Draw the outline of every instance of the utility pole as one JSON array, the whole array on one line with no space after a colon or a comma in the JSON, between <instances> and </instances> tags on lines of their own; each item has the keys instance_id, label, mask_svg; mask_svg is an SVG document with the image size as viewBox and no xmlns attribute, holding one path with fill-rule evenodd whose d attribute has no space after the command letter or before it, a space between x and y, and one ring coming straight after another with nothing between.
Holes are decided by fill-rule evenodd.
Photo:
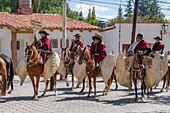
<instances>
[{"instance_id":1,"label":"utility pole","mask_svg":"<svg viewBox=\"0 0 170 113\"><path fill-rule=\"evenodd\" d=\"M62 32L62 47L65 47L66 46L65 42L66 44L66 0L63 0L63 19Z\"/></svg>"},{"instance_id":2,"label":"utility pole","mask_svg":"<svg viewBox=\"0 0 170 113\"><path fill-rule=\"evenodd\" d=\"M119 17L119 49L118 49L120 53L120 47L121 43L120 45L121 35L121 20L122 14L120 14ZM120 0L120 4L119 9L121 9L121 0ZM120 12L119 11L119 13L120 13Z\"/></svg>"},{"instance_id":3,"label":"utility pole","mask_svg":"<svg viewBox=\"0 0 170 113\"><path fill-rule=\"evenodd\" d=\"M139 0L135 0L135 6L134 13L133 22L132 35L131 39L131 43L132 45L135 40L136 27L137 15L138 8Z\"/></svg>"}]
</instances>

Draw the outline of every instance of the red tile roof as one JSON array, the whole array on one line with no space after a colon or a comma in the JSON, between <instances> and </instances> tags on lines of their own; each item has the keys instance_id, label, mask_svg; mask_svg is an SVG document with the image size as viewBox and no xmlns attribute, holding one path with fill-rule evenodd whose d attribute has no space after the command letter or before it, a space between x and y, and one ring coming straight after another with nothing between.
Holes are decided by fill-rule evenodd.
<instances>
[{"instance_id":1,"label":"red tile roof","mask_svg":"<svg viewBox=\"0 0 170 113\"><path fill-rule=\"evenodd\" d=\"M31 28L30 23L30 18L32 15L32 18L41 20L41 14L36 14L26 15L14 13L2 12L0 12L0 26L8 26L14 28ZM42 15L43 25L43 29L48 28L54 29L57 28L59 29L62 28L62 16L57 14L44 14ZM85 29L98 30L102 28L95 26L94 26L80 21L69 18L66 18L67 24L67 28L70 29Z\"/></svg>"}]
</instances>

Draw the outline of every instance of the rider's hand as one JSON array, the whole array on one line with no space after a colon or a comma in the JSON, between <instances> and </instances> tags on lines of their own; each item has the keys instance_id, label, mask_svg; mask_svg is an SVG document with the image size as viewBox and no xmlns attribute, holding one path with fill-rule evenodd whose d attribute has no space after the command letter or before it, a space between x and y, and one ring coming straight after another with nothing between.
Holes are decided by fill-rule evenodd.
<instances>
[{"instance_id":1,"label":"rider's hand","mask_svg":"<svg viewBox=\"0 0 170 113\"><path fill-rule=\"evenodd\" d=\"M90 47L89 43L87 46L88 47Z\"/></svg>"},{"instance_id":2,"label":"rider's hand","mask_svg":"<svg viewBox=\"0 0 170 113\"><path fill-rule=\"evenodd\" d=\"M94 56L99 56L99 54L97 53L95 53Z\"/></svg>"},{"instance_id":3,"label":"rider's hand","mask_svg":"<svg viewBox=\"0 0 170 113\"><path fill-rule=\"evenodd\" d=\"M41 44L41 40L38 40L38 44Z\"/></svg>"},{"instance_id":4,"label":"rider's hand","mask_svg":"<svg viewBox=\"0 0 170 113\"><path fill-rule=\"evenodd\" d=\"M37 40L36 35L34 36L34 40Z\"/></svg>"}]
</instances>

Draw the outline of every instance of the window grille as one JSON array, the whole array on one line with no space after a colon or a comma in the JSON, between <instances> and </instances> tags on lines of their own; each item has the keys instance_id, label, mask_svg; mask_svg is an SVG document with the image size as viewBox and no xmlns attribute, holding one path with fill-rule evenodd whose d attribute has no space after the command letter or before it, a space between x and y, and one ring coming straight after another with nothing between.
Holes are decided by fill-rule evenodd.
<instances>
[{"instance_id":1,"label":"window grille","mask_svg":"<svg viewBox=\"0 0 170 113\"><path fill-rule=\"evenodd\" d=\"M51 39L52 48L58 48L58 39Z\"/></svg>"}]
</instances>

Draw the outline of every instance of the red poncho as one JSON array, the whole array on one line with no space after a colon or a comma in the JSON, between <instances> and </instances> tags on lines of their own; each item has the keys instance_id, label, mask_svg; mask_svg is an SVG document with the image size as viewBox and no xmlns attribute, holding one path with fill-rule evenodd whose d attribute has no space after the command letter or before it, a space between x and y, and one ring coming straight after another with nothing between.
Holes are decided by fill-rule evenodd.
<instances>
[{"instance_id":1,"label":"red poncho","mask_svg":"<svg viewBox=\"0 0 170 113\"><path fill-rule=\"evenodd\" d=\"M90 51L92 55L96 53L100 54L96 56L94 56L96 61L99 62L103 60L107 55L106 53L105 46L105 45L101 43L99 44L98 45L98 50L97 51L99 52L95 52L95 50L96 44L93 44L90 49Z\"/></svg>"}]
</instances>

